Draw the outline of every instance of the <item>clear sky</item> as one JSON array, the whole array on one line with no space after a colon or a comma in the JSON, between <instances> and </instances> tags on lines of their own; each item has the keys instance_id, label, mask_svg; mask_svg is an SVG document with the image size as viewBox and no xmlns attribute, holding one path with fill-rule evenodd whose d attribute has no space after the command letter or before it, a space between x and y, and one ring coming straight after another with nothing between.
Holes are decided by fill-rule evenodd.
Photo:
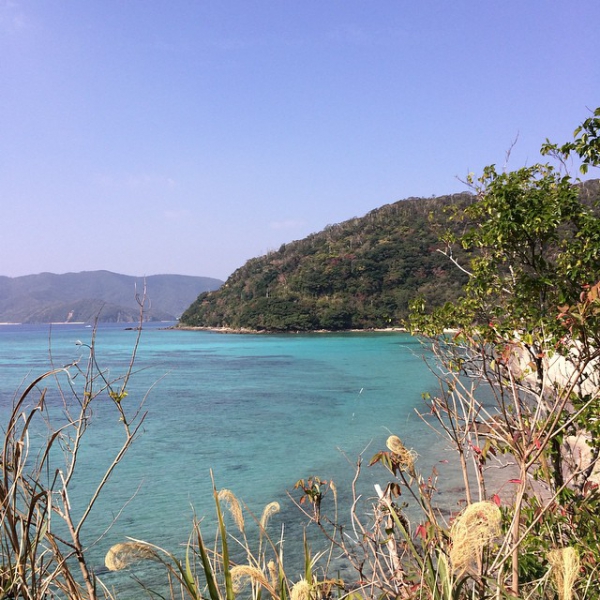
<instances>
[{"instance_id":1,"label":"clear sky","mask_svg":"<svg viewBox=\"0 0 600 600\"><path fill-rule=\"evenodd\" d=\"M556 143L570 140L574 129L600 102L600 1L587 0L0 0L0 275L17 276L48 271L58 273L103 269L131 275L172 273L225 278L247 260L325 227L406 197L441 195L465 190L459 179L491 163L504 164L506 151L518 134L509 168L539 161L539 148L547 136Z\"/></svg>"}]
</instances>

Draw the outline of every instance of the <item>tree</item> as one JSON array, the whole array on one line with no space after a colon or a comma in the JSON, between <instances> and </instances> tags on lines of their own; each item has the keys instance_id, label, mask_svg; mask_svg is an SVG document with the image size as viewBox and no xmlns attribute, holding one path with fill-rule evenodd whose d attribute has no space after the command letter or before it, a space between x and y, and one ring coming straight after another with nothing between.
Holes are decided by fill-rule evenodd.
<instances>
[{"instance_id":1,"label":"tree","mask_svg":"<svg viewBox=\"0 0 600 600\"><path fill-rule=\"evenodd\" d=\"M547 141L541 151L554 157L559 164L539 164L500 174L494 165L487 167L480 178L468 178L478 197L459 217L466 222L464 235L446 234L444 254L469 276L462 299L429 313L421 300L412 304L411 327L431 344L444 369L440 396L431 399L431 410L458 452L464 472L468 504L472 504L471 489L475 490L480 499L507 503L496 483L485 479L485 466L495 457L504 456L503 464L512 464L516 470L509 482L515 488L504 513L505 536L495 556L479 562L474 580L480 583L494 577L500 585L508 568L511 592L517 596L524 585L535 589L548 569L551 551L571 546L580 556L589 583L600 558L600 546L596 538L600 502L596 465L600 448L598 417L600 409L599 379L600 339L600 223L598 202L588 196L589 187L566 171L567 159L575 154L581 161L581 172L600 165L600 108L592 116L576 129L574 141L558 146ZM469 265L459 263L454 254L457 244L473 256ZM468 381L486 384L474 388Z\"/></svg>"}]
</instances>

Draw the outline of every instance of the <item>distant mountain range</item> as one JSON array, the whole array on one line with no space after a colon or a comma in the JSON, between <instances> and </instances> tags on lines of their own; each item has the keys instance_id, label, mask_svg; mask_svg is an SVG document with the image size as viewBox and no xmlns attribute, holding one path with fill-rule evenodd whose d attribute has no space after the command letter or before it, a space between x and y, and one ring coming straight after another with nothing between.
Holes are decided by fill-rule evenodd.
<instances>
[{"instance_id":1,"label":"distant mountain range","mask_svg":"<svg viewBox=\"0 0 600 600\"><path fill-rule=\"evenodd\" d=\"M202 292L218 289L223 282L215 278L177 275L154 275L143 278L124 275L106 271L90 271L86 272L61 274L45 273L12 278L0 275L0 322L7 323L92 322L97 318L101 322L112 322L135 323L139 318L139 307L136 301L136 293L141 294L146 284L148 307L145 314L146 320L176 320L181 314Z\"/></svg>"}]
</instances>

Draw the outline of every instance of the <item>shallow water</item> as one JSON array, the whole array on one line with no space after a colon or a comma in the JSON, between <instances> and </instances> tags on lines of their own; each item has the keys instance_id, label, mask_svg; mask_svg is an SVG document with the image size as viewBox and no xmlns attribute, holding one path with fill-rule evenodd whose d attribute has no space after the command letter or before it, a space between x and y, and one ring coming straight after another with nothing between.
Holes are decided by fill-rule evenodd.
<instances>
[{"instance_id":1,"label":"shallow water","mask_svg":"<svg viewBox=\"0 0 600 600\"><path fill-rule=\"evenodd\" d=\"M207 516L207 528L214 519L210 474L211 468L218 488L229 488L258 515L269 501L278 500L283 508L273 527L286 520L289 540L300 539L301 516L286 494L298 479L314 475L335 480L343 502L348 499L355 461L362 452L367 462L376 451L384 449L386 436L395 433L420 454L423 465L443 464L444 446L414 412L423 406L421 393L434 391L437 382L422 359L422 348L414 338L402 333L362 333L278 335L227 335L202 331L163 330L152 324L143 330L134 375L122 405L131 410L143 400L147 414L141 434L114 473L86 526L86 540L93 541L119 516L115 524L89 552L96 567L102 573L103 556L111 545L129 537L147 540L177 552L188 537L193 513ZM0 326L0 409L4 423L16 391L50 366L50 350L55 366L86 358L87 348L75 342L91 343L92 330L82 325L52 326ZM82 506L121 444L122 431L114 405L106 396L98 401L72 488L71 502ZM97 360L112 378L124 375L136 334L120 325L102 325L96 335ZM372 481L387 481L383 468L365 474L364 494L372 494ZM101 575L107 585L123 586L122 575L107 573ZM293 560L302 550L288 540L286 550Z\"/></svg>"}]
</instances>

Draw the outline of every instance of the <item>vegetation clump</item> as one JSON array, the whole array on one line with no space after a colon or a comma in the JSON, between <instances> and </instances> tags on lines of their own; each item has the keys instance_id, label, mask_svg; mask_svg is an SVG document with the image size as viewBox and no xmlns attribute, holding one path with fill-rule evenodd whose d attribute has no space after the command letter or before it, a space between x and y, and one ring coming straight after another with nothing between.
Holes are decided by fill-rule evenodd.
<instances>
[{"instance_id":1,"label":"vegetation clump","mask_svg":"<svg viewBox=\"0 0 600 600\"><path fill-rule=\"evenodd\" d=\"M443 436L454 451L463 475L464 508L448 514L436 506L438 469L426 476L415 467L406 469L406 449L397 435L387 439L388 451L377 452L369 464L385 466L390 476L387 485L379 485L370 520L355 510L359 499L355 491L351 535L319 497L319 513L305 513L357 572L362 597L454 599L479 598L600 598L596 584L600 567L600 468L600 222L596 181L580 183L565 170L568 156L580 156L582 171L600 166L600 113L600 108L575 131L575 142L559 146L546 142L542 152L555 158L558 164L538 164L511 172L498 172L494 166L487 167L480 178L469 177L476 196L463 213L452 217L463 224L462 234L451 228L442 235L445 256L468 277L462 296L453 302L432 309L422 297L413 301L410 322L413 331L434 354L440 393L425 398L429 410L421 416ZM314 489L302 487L311 502Z\"/></svg>"},{"instance_id":2,"label":"vegetation clump","mask_svg":"<svg viewBox=\"0 0 600 600\"><path fill-rule=\"evenodd\" d=\"M600 222L596 181L579 184L566 170L567 159L575 155L581 160L581 171L600 166L599 146L600 114L600 108L575 131L575 140L562 146L545 143L541 153L554 157L557 164L537 164L510 172L498 172L492 164L479 178L469 177L478 199L465 210L466 229L463 235L445 234L446 254L451 260L456 245L473 252L471 262L459 266L469 275L463 295L455 302L428 312L423 301L413 303L412 330L422 335L443 367L439 395L429 399L430 410L459 456L463 468L467 503L490 500L502 506L502 530L504 538L493 554L478 561L478 574L470 576L481 593L509 592L514 595L544 596L551 563L557 578L567 546L581 559L577 577L565 575L569 596L561 582L560 596L594 597L588 585L597 578L600 556L598 537L600 428L597 420L600 407ZM488 475L490 463L513 471L503 482ZM579 444L566 443L578 438Z\"/></svg>"}]
</instances>

